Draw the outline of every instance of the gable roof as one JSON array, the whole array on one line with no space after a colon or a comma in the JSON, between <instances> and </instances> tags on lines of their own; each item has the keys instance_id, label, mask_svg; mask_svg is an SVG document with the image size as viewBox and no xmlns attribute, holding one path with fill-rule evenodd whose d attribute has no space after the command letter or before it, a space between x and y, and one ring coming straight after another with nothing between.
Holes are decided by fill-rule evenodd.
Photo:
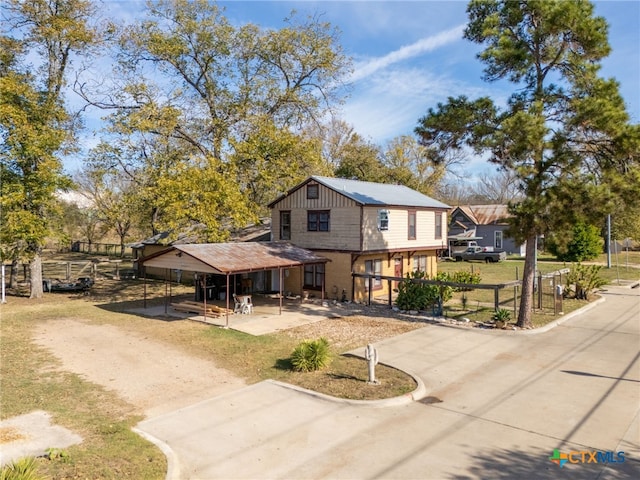
<instances>
[{"instance_id":1,"label":"gable roof","mask_svg":"<svg viewBox=\"0 0 640 480\"><path fill-rule=\"evenodd\" d=\"M509 212L507 205L462 205L455 208L452 213L451 217L453 220L454 212L458 209L472 221L476 225L504 224L507 223L506 219L512 216Z\"/></svg>"},{"instance_id":2,"label":"gable roof","mask_svg":"<svg viewBox=\"0 0 640 480\"><path fill-rule=\"evenodd\" d=\"M449 206L417 191L403 185L387 184L319 176L311 176L306 180L288 191L269 204L270 209L282 199L288 196L308 183L314 181L349 198L359 204L365 206L391 206L418 207L442 209L449 209Z\"/></svg>"},{"instance_id":3,"label":"gable roof","mask_svg":"<svg viewBox=\"0 0 640 480\"><path fill-rule=\"evenodd\" d=\"M139 263L151 267L169 268L206 273L227 274L244 273L254 271L293 267L308 264L327 263L328 259L317 255L310 251L285 242L235 242L231 243L195 244L184 244L174 245L161 251L140 259Z\"/></svg>"}]
</instances>

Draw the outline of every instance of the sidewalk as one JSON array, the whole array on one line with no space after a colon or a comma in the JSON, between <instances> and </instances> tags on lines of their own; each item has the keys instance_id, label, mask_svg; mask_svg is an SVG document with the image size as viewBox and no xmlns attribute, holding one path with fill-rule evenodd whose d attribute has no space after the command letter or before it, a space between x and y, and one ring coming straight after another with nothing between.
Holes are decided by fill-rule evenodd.
<instances>
[{"instance_id":1,"label":"sidewalk","mask_svg":"<svg viewBox=\"0 0 640 480\"><path fill-rule=\"evenodd\" d=\"M356 405L312 395L271 382L263 382L139 424L139 429L167 450L170 461L169 478L505 478L558 478L560 467L548 460L555 448L563 452L582 451L625 452L625 463L564 465L562 472L574 478L638 478L640 474L639 416L640 404L640 299L638 289L611 289L605 294L606 302L540 335L515 335L508 332L480 331L432 325L376 344L382 362L418 375L426 387L423 400L384 408L379 404Z\"/></svg>"}]
</instances>

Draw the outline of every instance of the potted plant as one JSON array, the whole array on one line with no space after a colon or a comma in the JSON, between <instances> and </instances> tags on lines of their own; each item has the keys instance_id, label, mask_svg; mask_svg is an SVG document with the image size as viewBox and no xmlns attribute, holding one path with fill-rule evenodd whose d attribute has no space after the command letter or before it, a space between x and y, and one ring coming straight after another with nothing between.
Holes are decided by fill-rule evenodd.
<instances>
[{"instance_id":1,"label":"potted plant","mask_svg":"<svg viewBox=\"0 0 640 480\"><path fill-rule=\"evenodd\" d=\"M493 323L494 321L495 328L504 328L510 319L511 315L510 311L506 309L499 309L494 312L492 319Z\"/></svg>"}]
</instances>

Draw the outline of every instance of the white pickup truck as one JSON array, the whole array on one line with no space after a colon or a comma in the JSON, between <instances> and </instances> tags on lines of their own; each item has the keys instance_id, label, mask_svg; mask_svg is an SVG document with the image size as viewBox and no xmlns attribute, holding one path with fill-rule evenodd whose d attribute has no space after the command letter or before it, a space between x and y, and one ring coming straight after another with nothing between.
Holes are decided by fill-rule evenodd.
<instances>
[{"instance_id":1,"label":"white pickup truck","mask_svg":"<svg viewBox=\"0 0 640 480\"><path fill-rule=\"evenodd\" d=\"M471 246L461 253L456 253L455 258L456 261L484 261L488 263L498 262L506 259L506 252L499 250L489 249L489 247Z\"/></svg>"}]
</instances>

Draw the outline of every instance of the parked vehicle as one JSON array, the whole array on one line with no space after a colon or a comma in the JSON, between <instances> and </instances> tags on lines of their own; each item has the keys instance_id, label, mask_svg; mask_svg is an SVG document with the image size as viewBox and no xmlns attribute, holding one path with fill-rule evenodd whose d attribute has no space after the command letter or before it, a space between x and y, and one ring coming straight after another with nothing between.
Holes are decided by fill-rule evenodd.
<instances>
[{"instance_id":1,"label":"parked vehicle","mask_svg":"<svg viewBox=\"0 0 640 480\"><path fill-rule=\"evenodd\" d=\"M43 290L46 292L74 292L81 291L86 292L90 290L94 283L92 278L88 277L81 277L74 281L65 281L57 279L43 279Z\"/></svg>"},{"instance_id":2,"label":"parked vehicle","mask_svg":"<svg viewBox=\"0 0 640 480\"><path fill-rule=\"evenodd\" d=\"M498 262L506 259L506 252L501 250L496 250L492 248L490 250L486 247L475 246L471 247L468 247L466 251L458 254L454 257L456 261L484 261L488 263Z\"/></svg>"}]
</instances>

